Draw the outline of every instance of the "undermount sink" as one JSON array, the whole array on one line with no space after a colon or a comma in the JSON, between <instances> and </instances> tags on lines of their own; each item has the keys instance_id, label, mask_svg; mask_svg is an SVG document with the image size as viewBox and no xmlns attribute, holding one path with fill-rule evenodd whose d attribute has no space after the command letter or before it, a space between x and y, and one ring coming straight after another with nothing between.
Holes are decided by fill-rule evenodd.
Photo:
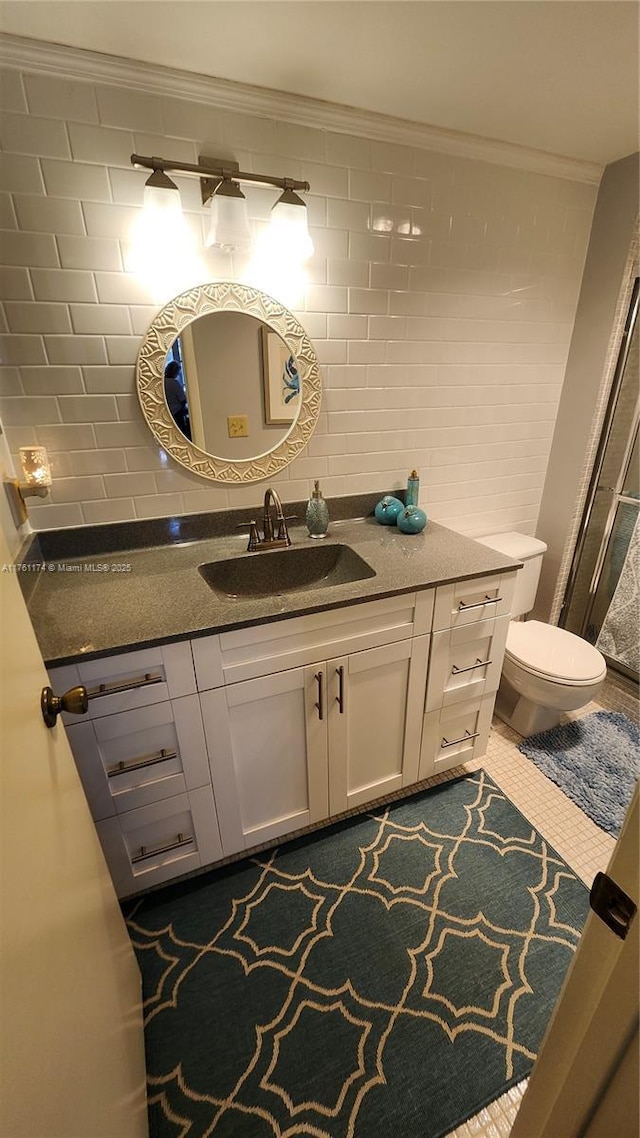
<instances>
[{"instance_id":1,"label":"undermount sink","mask_svg":"<svg viewBox=\"0 0 640 1138\"><path fill-rule=\"evenodd\" d=\"M301 591L367 579L376 576L375 571L347 545L337 543L328 545L295 547L247 555L199 565L198 571L210 587L222 597L248 597L271 596L286 592Z\"/></svg>"}]
</instances>

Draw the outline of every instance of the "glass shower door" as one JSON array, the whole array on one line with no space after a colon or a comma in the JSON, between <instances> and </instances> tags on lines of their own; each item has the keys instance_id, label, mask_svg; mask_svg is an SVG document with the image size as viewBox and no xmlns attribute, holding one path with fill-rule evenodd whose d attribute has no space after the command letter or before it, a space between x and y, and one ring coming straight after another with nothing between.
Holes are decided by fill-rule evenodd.
<instances>
[{"instance_id":1,"label":"glass shower door","mask_svg":"<svg viewBox=\"0 0 640 1138\"><path fill-rule=\"evenodd\" d=\"M621 491L615 494L612 506L612 522L590 607L586 614L586 638L594 641L611 664L637 677L640 666L640 643L638 571L639 567L638 552L640 493L638 462L638 431L637 424L630 461Z\"/></svg>"},{"instance_id":2,"label":"glass shower door","mask_svg":"<svg viewBox=\"0 0 640 1138\"><path fill-rule=\"evenodd\" d=\"M640 357L638 331L638 311L640 284L636 281L597 456L560 621L564 627L597 645L614 668L638 680L639 650L638 537L639 533L640 481L638 445Z\"/></svg>"}]
</instances>

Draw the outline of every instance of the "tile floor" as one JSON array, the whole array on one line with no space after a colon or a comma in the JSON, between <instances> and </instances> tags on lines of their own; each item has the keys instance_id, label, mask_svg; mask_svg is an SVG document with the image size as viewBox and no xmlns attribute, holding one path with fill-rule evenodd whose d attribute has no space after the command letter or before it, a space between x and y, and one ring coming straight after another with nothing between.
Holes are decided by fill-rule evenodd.
<instances>
[{"instance_id":1,"label":"tile floor","mask_svg":"<svg viewBox=\"0 0 640 1138\"><path fill-rule=\"evenodd\" d=\"M487 754L475 762L467 764L448 775L483 767L508 796L589 887L597 871L606 869L616 840L601 830L529 760L518 749L520 736L495 717ZM453 1132L449 1138L505 1138L509 1135L528 1080L524 1080ZM604 709L621 711L634 721L638 723L638 701L633 687L614 679L607 681L597 703L592 703L570 717L575 718Z\"/></svg>"}]
</instances>

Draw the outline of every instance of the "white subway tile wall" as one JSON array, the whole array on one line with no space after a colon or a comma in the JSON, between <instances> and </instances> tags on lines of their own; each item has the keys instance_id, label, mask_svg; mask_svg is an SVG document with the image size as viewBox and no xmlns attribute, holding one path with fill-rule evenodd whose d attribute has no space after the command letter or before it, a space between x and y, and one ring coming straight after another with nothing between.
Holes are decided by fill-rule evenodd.
<instances>
[{"instance_id":1,"label":"white subway tile wall","mask_svg":"<svg viewBox=\"0 0 640 1138\"><path fill-rule=\"evenodd\" d=\"M319 425L303 455L275 479L285 501L307 497L314 478L321 477L326 496L402 487L412 466L421 474L421 503L432 518L472 536L495 530L535 530L597 191L593 185L475 160L299 126L169 96L5 68L1 75L2 116L0 276L1 318L0 416L12 451L36 441L49 447L54 478L50 501L30 505L30 522L38 529L143 518L255 504L260 486L226 487L209 483L170 462L145 427L135 396L135 361L141 338L157 307L136 277L125 271L129 227L140 209L145 174L131 170L129 156L134 151L194 162L200 153L234 157L241 168L310 180L309 213L315 250L300 319L317 347L325 392ZM197 181L178 179L190 225L201 238L205 229ZM254 224L264 223L276 193L252 187L246 197ZM237 265L222 258L219 274L234 279Z\"/></svg>"}]
</instances>

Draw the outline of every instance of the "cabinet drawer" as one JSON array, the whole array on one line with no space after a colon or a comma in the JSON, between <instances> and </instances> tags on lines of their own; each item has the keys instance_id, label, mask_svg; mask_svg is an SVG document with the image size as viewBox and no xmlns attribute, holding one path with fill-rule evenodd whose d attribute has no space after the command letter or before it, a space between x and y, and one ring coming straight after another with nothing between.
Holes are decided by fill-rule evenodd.
<instances>
[{"instance_id":1,"label":"cabinet drawer","mask_svg":"<svg viewBox=\"0 0 640 1138\"><path fill-rule=\"evenodd\" d=\"M433 627L434 631L450 628L456 628L489 618L509 614L517 569L506 573L450 583L436 588Z\"/></svg>"},{"instance_id":2,"label":"cabinet drawer","mask_svg":"<svg viewBox=\"0 0 640 1138\"><path fill-rule=\"evenodd\" d=\"M210 776L198 697L193 694L177 700L104 717L91 721L76 721L66 728L77 766L94 819L99 820L170 797L210 783Z\"/></svg>"},{"instance_id":3,"label":"cabinet drawer","mask_svg":"<svg viewBox=\"0 0 640 1138\"><path fill-rule=\"evenodd\" d=\"M495 697L492 693L476 701L456 704L427 713L424 718L419 774L421 780L484 754L487 746Z\"/></svg>"},{"instance_id":4,"label":"cabinet drawer","mask_svg":"<svg viewBox=\"0 0 640 1138\"><path fill-rule=\"evenodd\" d=\"M431 712L439 707L479 698L497 690L502 668L505 644L510 620L509 616L503 616L433 633L425 712Z\"/></svg>"},{"instance_id":5,"label":"cabinet drawer","mask_svg":"<svg viewBox=\"0 0 640 1138\"><path fill-rule=\"evenodd\" d=\"M52 669L50 673L51 684L56 695L60 695L69 688L79 684L86 686L89 696L88 716L93 719L195 693L196 689L191 649L188 641L176 643L75 664ZM76 717L63 714L63 722L68 723L77 722Z\"/></svg>"},{"instance_id":6,"label":"cabinet drawer","mask_svg":"<svg viewBox=\"0 0 640 1138\"><path fill-rule=\"evenodd\" d=\"M118 896L123 897L211 863L223 857L212 790L209 785L96 823L96 827Z\"/></svg>"},{"instance_id":7,"label":"cabinet drawer","mask_svg":"<svg viewBox=\"0 0 640 1138\"><path fill-rule=\"evenodd\" d=\"M265 624L195 640L192 645L198 687L201 691L322 661L337 655L345 655L409 638L421 631L429 631L433 602L433 589L342 608Z\"/></svg>"}]
</instances>

